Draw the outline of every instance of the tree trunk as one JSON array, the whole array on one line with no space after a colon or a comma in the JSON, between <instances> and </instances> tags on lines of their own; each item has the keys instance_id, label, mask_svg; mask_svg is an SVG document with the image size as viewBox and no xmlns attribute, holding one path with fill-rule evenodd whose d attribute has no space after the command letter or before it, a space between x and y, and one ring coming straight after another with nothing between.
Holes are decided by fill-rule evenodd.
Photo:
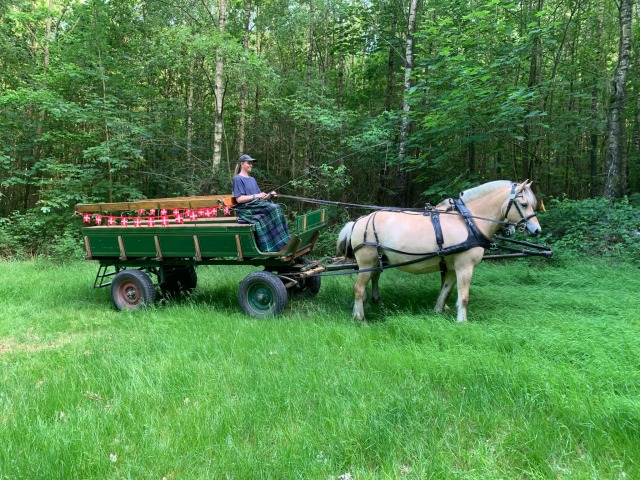
<instances>
[{"instance_id":1,"label":"tree trunk","mask_svg":"<svg viewBox=\"0 0 640 480\"><path fill-rule=\"evenodd\" d=\"M396 186L401 206L404 206L408 187L406 184L406 173L403 167L406 155L406 146L409 133L410 119L409 120L410 107L408 99L409 91L411 87L411 76L413 68L414 33L418 0L410 0L410 4L405 56L404 94L402 124L399 151L399 167Z\"/></svg>"},{"instance_id":2,"label":"tree trunk","mask_svg":"<svg viewBox=\"0 0 640 480\"><path fill-rule=\"evenodd\" d=\"M344 54L343 49L339 49L338 56L339 56L338 61L337 84L337 105L339 110L342 110L343 105L344 85ZM339 21L340 28L339 29L340 41L344 41L344 28L343 21L342 17Z\"/></svg>"},{"instance_id":3,"label":"tree trunk","mask_svg":"<svg viewBox=\"0 0 640 480\"><path fill-rule=\"evenodd\" d=\"M45 36L43 48L43 70L45 74L48 69L50 58L50 47L49 47L51 35L53 0L48 0L48 11L45 23ZM33 150L33 164L37 165L41 156L41 150L40 143L43 133L45 118L45 110L40 110L36 127L36 141ZM31 200L31 187L30 182L27 182L25 187L24 206L25 209L29 208Z\"/></svg>"},{"instance_id":4,"label":"tree trunk","mask_svg":"<svg viewBox=\"0 0 640 480\"><path fill-rule=\"evenodd\" d=\"M221 161L223 129L224 125L223 120L224 78L224 59L222 47L218 47L216 55L215 84L215 120L213 162L214 177L219 169ZM226 0L219 0L219 31L223 34L225 30L226 22Z\"/></svg>"},{"instance_id":5,"label":"tree trunk","mask_svg":"<svg viewBox=\"0 0 640 480\"><path fill-rule=\"evenodd\" d=\"M315 9L314 0L310 0L309 4L310 8L309 17L309 36L306 68L307 80L309 88L311 85L311 78L313 55L314 29L315 27L314 21Z\"/></svg>"},{"instance_id":6,"label":"tree trunk","mask_svg":"<svg viewBox=\"0 0 640 480\"><path fill-rule=\"evenodd\" d=\"M610 100L608 120L608 141L606 159L606 181L604 191L604 196L612 200L626 191L626 145L625 124L626 102L626 87L628 72L630 64L631 38L632 4L633 0L621 0L619 11L620 32L619 53L617 64L612 82L613 91Z\"/></svg>"},{"instance_id":7,"label":"tree trunk","mask_svg":"<svg viewBox=\"0 0 640 480\"><path fill-rule=\"evenodd\" d=\"M537 135L536 130L536 125L538 121L534 115L526 120L524 128L526 141L528 144L522 156L522 168L521 175L522 179L532 178L532 167L535 161L537 140L533 140L533 136ZM542 50L540 33L535 33L531 49L530 67L529 72L528 87L531 92L540 84L542 57ZM544 0L537 0L537 5L531 7L532 14L537 18L537 31L541 29L539 13L543 10ZM529 112L539 109L539 106L531 103L529 107Z\"/></svg>"},{"instance_id":8,"label":"tree trunk","mask_svg":"<svg viewBox=\"0 0 640 480\"><path fill-rule=\"evenodd\" d=\"M238 151L239 155L244 153L245 149L245 137L246 115L247 87L246 79L243 79L240 89L239 110L239 121L238 144ZM246 0L245 7L245 17L243 41L243 48L248 56L249 48L250 20L251 12L251 0Z\"/></svg>"},{"instance_id":9,"label":"tree trunk","mask_svg":"<svg viewBox=\"0 0 640 480\"><path fill-rule=\"evenodd\" d=\"M315 27L315 7L314 0L310 0L309 3L310 8L309 17L309 30L307 60L306 69L307 85L310 92L312 89L312 70L314 49L313 51ZM302 160L301 164L297 166L292 165L292 171L303 171L308 168L309 164L313 164L313 160L312 160L314 152L313 143L313 126L310 121L307 121L306 126L306 134L304 158ZM307 196L307 189L304 185L302 192L302 196ZM295 162L294 158L291 162Z\"/></svg>"},{"instance_id":10,"label":"tree trunk","mask_svg":"<svg viewBox=\"0 0 640 480\"><path fill-rule=\"evenodd\" d=\"M387 69L387 74L385 108L386 111L391 111L394 82L395 56L395 37L397 22L397 16L392 13L391 26L392 42L390 42Z\"/></svg>"},{"instance_id":11,"label":"tree trunk","mask_svg":"<svg viewBox=\"0 0 640 480\"><path fill-rule=\"evenodd\" d=\"M187 147L187 164L192 168L192 176L193 178L195 166L192 160L193 125L193 105L194 83L195 55L191 60L189 66L189 81L187 103Z\"/></svg>"},{"instance_id":12,"label":"tree trunk","mask_svg":"<svg viewBox=\"0 0 640 480\"><path fill-rule=\"evenodd\" d=\"M590 196L594 198L597 194L598 163L597 158L599 131L595 127L598 117L598 93L599 89L597 85L596 79L594 79L594 86L591 93L590 118L592 123L591 128L589 153L590 163ZM600 64L602 45L602 38L604 18L604 0L600 0L597 20L596 37L596 52L593 70L595 72L601 72L601 62Z\"/></svg>"},{"instance_id":13,"label":"tree trunk","mask_svg":"<svg viewBox=\"0 0 640 480\"><path fill-rule=\"evenodd\" d=\"M411 0L410 5L408 28L406 44L405 63L404 90L403 113L399 155L401 162L404 158L406 153L406 143L409 131L409 118L410 106L408 100L408 93L411 87L411 75L413 67L413 45L416 13L417 7L417 0Z\"/></svg>"}]
</instances>

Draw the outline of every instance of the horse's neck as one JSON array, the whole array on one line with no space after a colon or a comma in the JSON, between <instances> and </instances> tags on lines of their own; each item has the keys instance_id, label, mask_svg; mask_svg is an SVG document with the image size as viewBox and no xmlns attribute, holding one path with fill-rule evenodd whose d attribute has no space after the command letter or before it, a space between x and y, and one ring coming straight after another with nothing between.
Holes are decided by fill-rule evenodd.
<instances>
[{"instance_id":1,"label":"horse's neck","mask_svg":"<svg viewBox=\"0 0 640 480\"><path fill-rule=\"evenodd\" d=\"M486 221L478 218L474 218L474 221L481 232L485 237L490 239L502 226L501 222L503 219L502 206L504 201L502 195L493 194L473 200L465 204L474 217L479 217L490 220Z\"/></svg>"}]
</instances>

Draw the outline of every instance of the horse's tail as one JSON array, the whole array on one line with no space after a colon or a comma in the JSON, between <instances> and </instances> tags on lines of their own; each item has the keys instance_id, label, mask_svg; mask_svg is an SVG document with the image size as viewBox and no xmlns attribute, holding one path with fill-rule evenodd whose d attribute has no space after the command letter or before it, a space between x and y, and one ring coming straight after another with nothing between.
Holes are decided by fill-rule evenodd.
<instances>
[{"instance_id":1,"label":"horse's tail","mask_svg":"<svg viewBox=\"0 0 640 480\"><path fill-rule=\"evenodd\" d=\"M338 254L349 258L353 257L353 250L351 244L351 237L355 223L356 222L350 221L343 227L339 234L337 242L337 248Z\"/></svg>"}]
</instances>

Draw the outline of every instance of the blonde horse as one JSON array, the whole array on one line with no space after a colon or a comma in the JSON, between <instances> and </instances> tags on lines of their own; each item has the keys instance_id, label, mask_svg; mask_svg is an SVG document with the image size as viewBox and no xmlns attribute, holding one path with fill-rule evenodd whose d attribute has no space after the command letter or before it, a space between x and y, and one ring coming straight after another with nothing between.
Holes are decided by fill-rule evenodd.
<instances>
[{"instance_id":1,"label":"blonde horse","mask_svg":"<svg viewBox=\"0 0 640 480\"><path fill-rule=\"evenodd\" d=\"M368 281L372 280L372 301L379 302L378 280L383 269L393 267L408 273L421 274L441 271L443 276L442 286L433 311L442 312L446 307L446 301L456 283L458 292L457 307L457 322L466 322L469 291L473 270L483 257L484 251L493 235L501 228L516 226L530 235L538 234L542 229L535 215L536 200L528 180L519 184L508 181L493 181L462 192L458 199L448 199L434 208L422 212L408 211L380 210L345 225L338 236L338 252L342 255L355 258L358 266L358 276L354 287L355 299L353 318L364 321L364 303Z\"/></svg>"}]
</instances>

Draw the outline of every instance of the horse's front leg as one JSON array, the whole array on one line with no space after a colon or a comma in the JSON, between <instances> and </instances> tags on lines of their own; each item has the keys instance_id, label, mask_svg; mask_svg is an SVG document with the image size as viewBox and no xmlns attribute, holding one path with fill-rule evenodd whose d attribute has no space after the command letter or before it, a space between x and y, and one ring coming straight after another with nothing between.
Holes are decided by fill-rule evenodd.
<instances>
[{"instance_id":1,"label":"horse's front leg","mask_svg":"<svg viewBox=\"0 0 640 480\"><path fill-rule=\"evenodd\" d=\"M366 298L366 288L369 281L371 277L371 272L365 272L363 273L359 273L356 282L354 286L354 292L355 298L353 312L353 318L357 320L365 320L364 309L364 301Z\"/></svg>"},{"instance_id":2,"label":"horse's front leg","mask_svg":"<svg viewBox=\"0 0 640 480\"><path fill-rule=\"evenodd\" d=\"M378 304L380 301L379 287L378 285L381 272L379 271L374 271L371 276L372 290L372 302Z\"/></svg>"},{"instance_id":3,"label":"horse's front leg","mask_svg":"<svg viewBox=\"0 0 640 480\"><path fill-rule=\"evenodd\" d=\"M434 312L441 313L444 309L449 308L446 306L446 302L452 290L456 283L456 275L455 271L451 270L447 270L444 279L436 304L434 308Z\"/></svg>"}]
</instances>

